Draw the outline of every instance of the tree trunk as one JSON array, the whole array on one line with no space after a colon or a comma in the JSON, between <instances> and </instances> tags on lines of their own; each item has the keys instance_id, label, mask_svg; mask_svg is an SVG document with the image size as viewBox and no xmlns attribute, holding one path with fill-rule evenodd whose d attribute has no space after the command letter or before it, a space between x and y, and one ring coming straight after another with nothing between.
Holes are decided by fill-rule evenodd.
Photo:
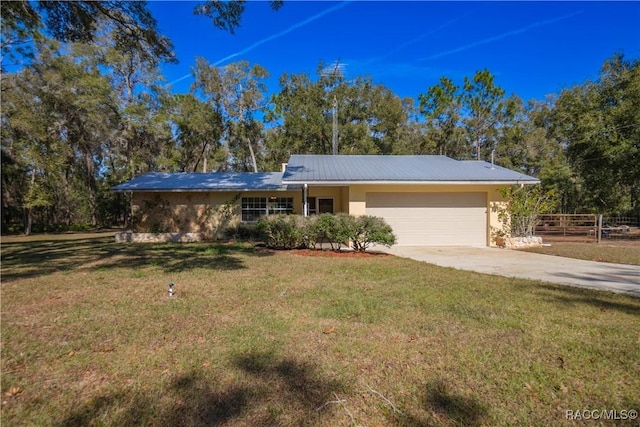
<instances>
[{"instance_id":1,"label":"tree trunk","mask_svg":"<svg viewBox=\"0 0 640 427\"><path fill-rule=\"evenodd\" d=\"M24 234L27 236L31 235L32 221L32 209L25 209L25 219Z\"/></svg>"},{"instance_id":2,"label":"tree trunk","mask_svg":"<svg viewBox=\"0 0 640 427\"><path fill-rule=\"evenodd\" d=\"M86 150L85 155L85 164L87 171L86 181L89 194L88 195L89 208L91 216L91 225L94 229L97 225L97 217L96 212L97 208L96 203L96 193L95 170L95 166L90 152Z\"/></svg>"},{"instance_id":3,"label":"tree trunk","mask_svg":"<svg viewBox=\"0 0 640 427\"><path fill-rule=\"evenodd\" d=\"M207 159L208 161L208 153L205 153L205 155L203 161L203 173L205 173L207 172L208 164Z\"/></svg>"},{"instance_id":4,"label":"tree trunk","mask_svg":"<svg viewBox=\"0 0 640 427\"><path fill-rule=\"evenodd\" d=\"M250 153L252 161L253 169L253 171L257 173L258 171L257 164L253 148L251 143L250 138L247 137L247 140Z\"/></svg>"}]
</instances>

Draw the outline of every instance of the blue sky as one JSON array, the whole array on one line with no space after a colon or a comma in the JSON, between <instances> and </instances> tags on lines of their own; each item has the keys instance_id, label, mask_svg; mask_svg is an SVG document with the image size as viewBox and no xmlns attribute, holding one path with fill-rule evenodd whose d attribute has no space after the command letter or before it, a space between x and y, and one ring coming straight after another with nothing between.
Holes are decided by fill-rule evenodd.
<instances>
[{"instance_id":1,"label":"blue sky","mask_svg":"<svg viewBox=\"0 0 640 427\"><path fill-rule=\"evenodd\" d=\"M375 82L386 86L399 96L415 98L437 82L441 76L446 76L458 83L478 70L488 68L508 95L515 93L524 99L542 99L565 88L596 78L603 61L620 51L628 58L640 58L640 2L441 2L349 1L343 2L286 0L280 11L272 11L266 1L248 2L241 26L233 35L213 27L208 18L193 15L194 1L161 1L148 3L161 32L172 39L180 64L163 66L163 72L175 93L186 93L192 80L189 76L197 56L206 58L210 63L222 66L234 61L243 60L262 65L272 74L267 83L271 93L279 90L278 79L282 73L296 74L305 72L314 77L319 62L332 63L338 60L344 64L347 78L363 75L370 75Z\"/></svg>"}]
</instances>

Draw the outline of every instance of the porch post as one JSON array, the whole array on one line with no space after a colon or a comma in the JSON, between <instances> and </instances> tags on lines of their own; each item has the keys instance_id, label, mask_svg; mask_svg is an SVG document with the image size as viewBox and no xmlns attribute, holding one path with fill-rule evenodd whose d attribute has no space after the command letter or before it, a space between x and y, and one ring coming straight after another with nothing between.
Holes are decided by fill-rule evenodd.
<instances>
[{"instance_id":1,"label":"porch post","mask_svg":"<svg viewBox=\"0 0 640 427\"><path fill-rule=\"evenodd\" d=\"M309 213L308 202L308 186L305 182L305 184L303 184L303 217L307 217Z\"/></svg>"}]
</instances>

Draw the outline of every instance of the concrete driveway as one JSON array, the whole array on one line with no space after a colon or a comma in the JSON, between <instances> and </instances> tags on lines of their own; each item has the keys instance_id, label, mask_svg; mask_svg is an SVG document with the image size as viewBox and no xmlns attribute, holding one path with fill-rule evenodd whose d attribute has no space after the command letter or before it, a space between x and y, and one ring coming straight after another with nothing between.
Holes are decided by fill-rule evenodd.
<instances>
[{"instance_id":1,"label":"concrete driveway","mask_svg":"<svg viewBox=\"0 0 640 427\"><path fill-rule=\"evenodd\" d=\"M630 294L640 298L640 266L625 265L573 259L497 248L457 247L430 247L394 246L383 251L394 255L426 262L440 266L489 274L538 280L564 285Z\"/></svg>"}]
</instances>

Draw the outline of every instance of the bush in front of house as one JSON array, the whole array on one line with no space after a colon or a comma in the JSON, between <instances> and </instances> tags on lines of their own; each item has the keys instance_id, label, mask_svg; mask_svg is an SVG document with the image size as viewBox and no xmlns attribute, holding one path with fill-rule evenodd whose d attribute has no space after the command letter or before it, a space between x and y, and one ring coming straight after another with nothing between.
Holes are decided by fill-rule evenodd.
<instances>
[{"instance_id":1,"label":"bush in front of house","mask_svg":"<svg viewBox=\"0 0 640 427\"><path fill-rule=\"evenodd\" d=\"M391 228L382 218L365 215L358 217L346 214L322 214L317 216L305 217L294 215L282 215L263 217L259 220L256 227L261 239L269 247L281 249L291 249L305 246L312 249L321 248L323 244L329 244L332 250L338 250L349 242L355 251L364 252L373 244L381 244L388 247L396 243L396 238Z\"/></svg>"},{"instance_id":2,"label":"bush in front of house","mask_svg":"<svg viewBox=\"0 0 640 427\"><path fill-rule=\"evenodd\" d=\"M338 250L349 241L349 225L350 219L349 215L343 214L336 214L324 213L319 215L306 217L304 233L306 246L310 248L318 248L322 249L323 244L329 244L332 250Z\"/></svg>"},{"instance_id":3,"label":"bush in front of house","mask_svg":"<svg viewBox=\"0 0 640 427\"><path fill-rule=\"evenodd\" d=\"M396 243L396 238L391 228L383 218L366 215L351 218L348 224L348 232L352 247L356 251L361 252L365 252L370 245L376 243L389 247Z\"/></svg>"},{"instance_id":4,"label":"bush in front of house","mask_svg":"<svg viewBox=\"0 0 640 427\"><path fill-rule=\"evenodd\" d=\"M224 238L228 240L234 240L245 241L260 240L261 236L257 229L256 224L243 224L242 223L227 227L224 231Z\"/></svg>"},{"instance_id":5,"label":"bush in front of house","mask_svg":"<svg viewBox=\"0 0 640 427\"><path fill-rule=\"evenodd\" d=\"M301 216L293 215L274 215L262 217L259 219L256 225L257 232L266 245L268 247L280 249L293 249L303 246L304 240L303 241L304 220Z\"/></svg>"}]
</instances>

